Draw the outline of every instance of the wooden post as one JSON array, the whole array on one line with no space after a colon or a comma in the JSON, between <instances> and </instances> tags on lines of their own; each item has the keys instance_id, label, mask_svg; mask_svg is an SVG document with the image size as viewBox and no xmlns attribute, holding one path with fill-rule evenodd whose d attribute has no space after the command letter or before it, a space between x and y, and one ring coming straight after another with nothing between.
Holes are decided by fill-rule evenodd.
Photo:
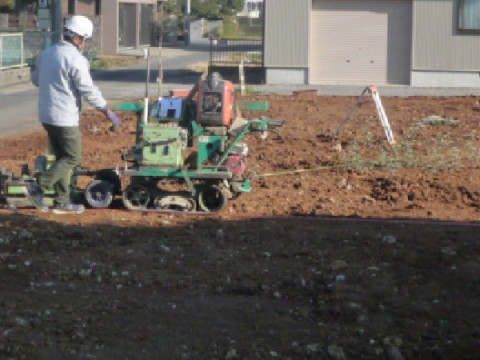
<instances>
[{"instance_id":1,"label":"wooden post","mask_svg":"<svg viewBox=\"0 0 480 360\"><path fill-rule=\"evenodd\" d=\"M239 74L240 82L241 94L244 95L245 95L246 91L245 82L244 67L243 58L240 62L239 67Z\"/></svg>"}]
</instances>

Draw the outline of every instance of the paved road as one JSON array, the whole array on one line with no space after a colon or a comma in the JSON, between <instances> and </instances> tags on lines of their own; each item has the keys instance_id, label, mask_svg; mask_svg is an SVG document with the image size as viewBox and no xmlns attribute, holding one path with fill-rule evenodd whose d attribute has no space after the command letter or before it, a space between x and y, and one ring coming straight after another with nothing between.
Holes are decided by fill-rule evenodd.
<instances>
[{"instance_id":1,"label":"paved road","mask_svg":"<svg viewBox=\"0 0 480 360\"><path fill-rule=\"evenodd\" d=\"M13 135L41 127L38 121L38 89L29 82L0 87L0 137ZM120 68L104 71L93 71L92 76L96 85L98 86L109 103L114 103L121 100L140 98L145 97L146 87L147 61L143 60L136 64L125 68ZM165 83L162 87L162 93L166 94L170 89L189 88L199 79L200 72L187 70L188 66L208 61L209 53L207 48L166 48L162 49L162 63ZM159 65L158 49L152 49L151 54L150 67L149 96L158 96L159 87L157 81ZM141 56L141 51L126 53Z\"/></svg>"},{"instance_id":2,"label":"paved road","mask_svg":"<svg viewBox=\"0 0 480 360\"><path fill-rule=\"evenodd\" d=\"M151 49L150 64L150 71L148 91L150 96L157 96L159 91L159 87L157 82L160 64L163 70L163 75L162 94L165 95L170 90L174 88L191 88L198 79L201 74L201 70L189 70L189 68L196 64L204 64L205 68L209 58L208 48L203 47L197 48L188 47L190 48L166 48L162 49L162 57L161 64L158 55L158 49L154 48ZM124 68L120 68L108 71L102 71L94 72L92 76L96 84L102 91L107 100L119 100L130 99L144 96L146 91L147 69L147 61L144 60L139 63ZM138 51L132 53L139 55Z\"/></svg>"},{"instance_id":3,"label":"paved road","mask_svg":"<svg viewBox=\"0 0 480 360\"><path fill-rule=\"evenodd\" d=\"M20 84L12 85L0 88L0 136L7 136L27 131L39 126L37 106L38 93L37 89L32 86L28 83L24 83Z\"/></svg>"}]
</instances>

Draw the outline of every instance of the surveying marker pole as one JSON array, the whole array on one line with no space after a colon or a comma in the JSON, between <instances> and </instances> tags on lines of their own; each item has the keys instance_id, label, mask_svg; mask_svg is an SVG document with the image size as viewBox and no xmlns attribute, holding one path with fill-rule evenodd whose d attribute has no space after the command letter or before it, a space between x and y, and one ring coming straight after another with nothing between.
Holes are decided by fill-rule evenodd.
<instances>
[{"instance_id":1,"label":"surveying marker pole","mask_svg":"<svg viewBox=\"0 0 480 360\"><path fill-rule=\"evenodd\" d=\"M146 124L148 123L149 111L149 90L150 70L150 49L149 47L145 49L144 50L144 57L146 57L147 63L147 71L145 87L144 110L143 108L143 123Z\"/></svg>"},{"instance_id":2,"label":"surveying marker pole","mask_svg":"<svg viewBox=\"0 0 480 360\"><path fill-rule=\"evenodd\" d=\"M245 95L246 91L245 80L244 65L244 61L243 58L240 62L239 67L239 74L241 90L241 95Z\"/></svg>"},{"instance_id":3,"label":"surveying marker pole","mask_svg":"<svg viewBox=\"0 0 480 360\"><path fill-rule=\"evenodd\" d=\"M332 138L334 139L337 138L341 130L346 123L349 119L353 113L354 111L358 106L360 102L366 93L369 89L369 87L366 87L362 92L360 96L357 99L355 103L351 108L349 112L346 117L342 120L339 126L335 132Z\"/></svg>"},{"instance_id":4,"label":"surveying marker pole","mask_svg":"<svg viewBox=\"0 0 480 360\"><path fill-rule=\"evenodd\" d=\"M160 33L158 51L158 76L157 80L158 84L158 99L160 100L163 96L163 59L162 55L163 41L163 34L164 28L163 30L164 22L164 2L162 1L160 5L161 7L160 12L161 10L160 17L161 17L160 22L161 22L160 29Z\"/></svg>"},{"instance_id":5,"label":"surveying marker pole","mask_svg":"<svg viewBox=\"0 0 480 360\"><path fill-rule=\"evenodd\" d=\"M357 99L357 100L350 110L346 117L342 121L332 137L332 139L337 138L341 130L346 123L349 119L367 92L371 94L376 106L377 112L388 141L390 145L396 144L395 142L391 128L385 111L382 103L380 97L378 90L376 86L369 86L364 89L361 94Z\"/></svg>"},{"instance_id":6,"label":"surveying marker pole","mask_svg":"<svg viewBox=\"0 0 480 360\"><path fill-rule=\"evenodd\" d=\"M391 145L395 144L395 142L391 128L385 111L382 103L381 100L377 87L373 86L369 87L369 89L370 94L371 93L375 103L379 117L385 132L388 141Z\"/></svg>"}]
</instances>

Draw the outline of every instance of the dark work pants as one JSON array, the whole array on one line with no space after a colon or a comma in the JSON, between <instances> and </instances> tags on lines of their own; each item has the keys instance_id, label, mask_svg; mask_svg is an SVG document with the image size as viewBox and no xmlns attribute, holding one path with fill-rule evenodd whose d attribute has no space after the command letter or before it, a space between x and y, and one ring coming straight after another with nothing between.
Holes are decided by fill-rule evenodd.
<instances>
[{"instance_id":1,"label":"dark work pants","mask_svg":"<svg viewBox=\"0 0 480 360\"><path fill-rule=\"evenodd\" d=\"M43 191L53 188L56 194L55 203L60 204L65 204L71 201L70 194L70 183L74 168L80 164L82 155L81 137L81 133L78 126L70 127L61 127L45 124L43 126L47 132L49 139L51 150L56 159L55 163L46 172L41 174L39 180L39 184Z\"/></svg>"}]
</instances>

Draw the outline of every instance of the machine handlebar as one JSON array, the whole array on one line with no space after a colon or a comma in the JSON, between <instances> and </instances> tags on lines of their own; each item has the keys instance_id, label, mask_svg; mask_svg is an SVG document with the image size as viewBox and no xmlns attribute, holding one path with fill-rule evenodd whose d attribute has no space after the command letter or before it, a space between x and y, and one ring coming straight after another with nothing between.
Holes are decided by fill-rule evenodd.
<instances>
[{"instance_id":1,"label":"machine handlebar","mask_svg":"<svg viewBox=\"0 0 480 360\"><path fill-rule=\"evenodd\" d=\"M280 127L284 125L285 124L285 120L280 120L268 119L268 126L271 127Z\"/></svg>"},{"instance_id":2,"label":"machine handlebar","mask_svg":"<svg viewBox=\"0 0 480 360\"><path fill-rule=\"evenodd\" d=\"M250 131L264 131L268 129L268 127L279 127L284 125L285 121L283 120L278 120L272 119L262 118L260 119L255 119L250 121L249 123L250 127Z\"/></svg>"}]
</instances>

